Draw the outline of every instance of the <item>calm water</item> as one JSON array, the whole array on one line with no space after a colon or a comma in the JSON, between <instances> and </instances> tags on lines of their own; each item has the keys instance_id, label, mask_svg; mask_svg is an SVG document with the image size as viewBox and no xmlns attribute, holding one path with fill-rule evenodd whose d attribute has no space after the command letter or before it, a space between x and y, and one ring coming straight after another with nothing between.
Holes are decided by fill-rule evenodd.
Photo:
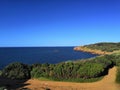
<instances>
[{"instance_id":1,"label":"calm water","mask_svg":"<svg viewBox=\"0 0 120 90\"><path fill-rule=\"evenodd\" d=\"M41 63L57 63L70 60L75 60L79 59L88 58L96 56L96 55L88 53L82 52L78 52L73 50L73 47L26 47L28 48L24 47L19 47L21 48L16 47L14 48L0 48L0 68L2 68L8 64L12 62L17 62L15 61L21 62L26 64Z\"/></svg>"}]
</instances>

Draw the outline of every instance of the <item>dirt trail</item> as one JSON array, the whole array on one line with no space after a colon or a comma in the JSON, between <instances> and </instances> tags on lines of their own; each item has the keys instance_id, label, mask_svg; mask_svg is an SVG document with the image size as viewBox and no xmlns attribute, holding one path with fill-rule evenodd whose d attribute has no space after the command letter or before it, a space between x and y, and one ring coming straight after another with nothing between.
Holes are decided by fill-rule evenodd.
<instances>
[{"instance_id":1,"label":"dirt trail","mask_svg":"<svg viewBox=\"0 0 120 90\"><path fill-rule=\"evenodd\" d=\"M90 83L79 83L63 82L47 81L42 81L34 79L31 79L24 83L26 84L30 84L27 86L23 88L28 88L32 90L120 90L120 86L115 83L116 73L116 67L112 67L114 68L110 69L108 75L105 76L101 81ZM50 88L48 89L45 88Z\"/></svg>"}]
</instances>

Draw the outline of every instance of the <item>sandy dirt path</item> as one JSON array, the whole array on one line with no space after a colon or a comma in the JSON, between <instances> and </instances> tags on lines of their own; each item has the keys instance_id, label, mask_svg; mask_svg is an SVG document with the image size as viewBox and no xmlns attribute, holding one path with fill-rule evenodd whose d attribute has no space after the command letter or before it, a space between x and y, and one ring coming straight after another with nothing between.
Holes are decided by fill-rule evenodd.
<instances>
[{"instance_id":1,"label":"sandy dirt path","mask_svg":"<svg viewBox=\"0 0 120 90\"><path fill-rule=\"evenodd\" d=\"M89 83L79 83L63 82L47 81L42 81L34 79L31 79L26 82L25 83L25 84L29 84L29 85L24 87L24 88L28 88L32 90L120 90L120 86L115 83L116 73L116 67L112 67L114 68L110 69L108 75L107 75L101 80L97 82ZM45 89L48 88L50 89Z\"/></svg>"}]
</instances>

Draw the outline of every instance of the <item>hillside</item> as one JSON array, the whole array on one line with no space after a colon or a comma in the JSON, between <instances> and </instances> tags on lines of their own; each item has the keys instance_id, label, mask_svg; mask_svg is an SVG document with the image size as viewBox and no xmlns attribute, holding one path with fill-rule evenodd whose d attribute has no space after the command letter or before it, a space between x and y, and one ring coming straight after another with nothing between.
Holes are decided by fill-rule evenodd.
<instances>
[{"instance_id":1,"label":"hillside","mask_svg":"<svg viewBox=\"0 0 120 90\"><path fill-rule=\"evenodd\" d=\"M79 51L89 52L95 54L105 55L106 54L111 54L114 50L114 52L120 50L120 43L109 43L105 42L107 43L99 43L87 45L75 47L74 50Z\"/></svg>"}]
</instances>

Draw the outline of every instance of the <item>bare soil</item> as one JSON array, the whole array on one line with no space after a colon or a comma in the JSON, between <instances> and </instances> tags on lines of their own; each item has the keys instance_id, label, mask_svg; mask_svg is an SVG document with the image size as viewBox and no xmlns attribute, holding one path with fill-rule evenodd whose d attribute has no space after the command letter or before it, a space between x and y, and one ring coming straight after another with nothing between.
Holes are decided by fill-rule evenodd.
<instances>
[{"instance_id":1,"label":"bare soil","mask_svg":"<svg viewBox=\"0 0 120 90\"><path fill-rule=\"evenodd\" d=\"M25 82L26 83L23 83L27 85L22 88L29 88L31 90L120 90L120 85L119 85L115 83L116 73L116 67L112 67L114 68L110 69L108 75L107 75L101 80L97 82L89 83L80 83L64 82L48 81L42 81L35 79L31 79Z\"/></svg>"}]
</instances>

